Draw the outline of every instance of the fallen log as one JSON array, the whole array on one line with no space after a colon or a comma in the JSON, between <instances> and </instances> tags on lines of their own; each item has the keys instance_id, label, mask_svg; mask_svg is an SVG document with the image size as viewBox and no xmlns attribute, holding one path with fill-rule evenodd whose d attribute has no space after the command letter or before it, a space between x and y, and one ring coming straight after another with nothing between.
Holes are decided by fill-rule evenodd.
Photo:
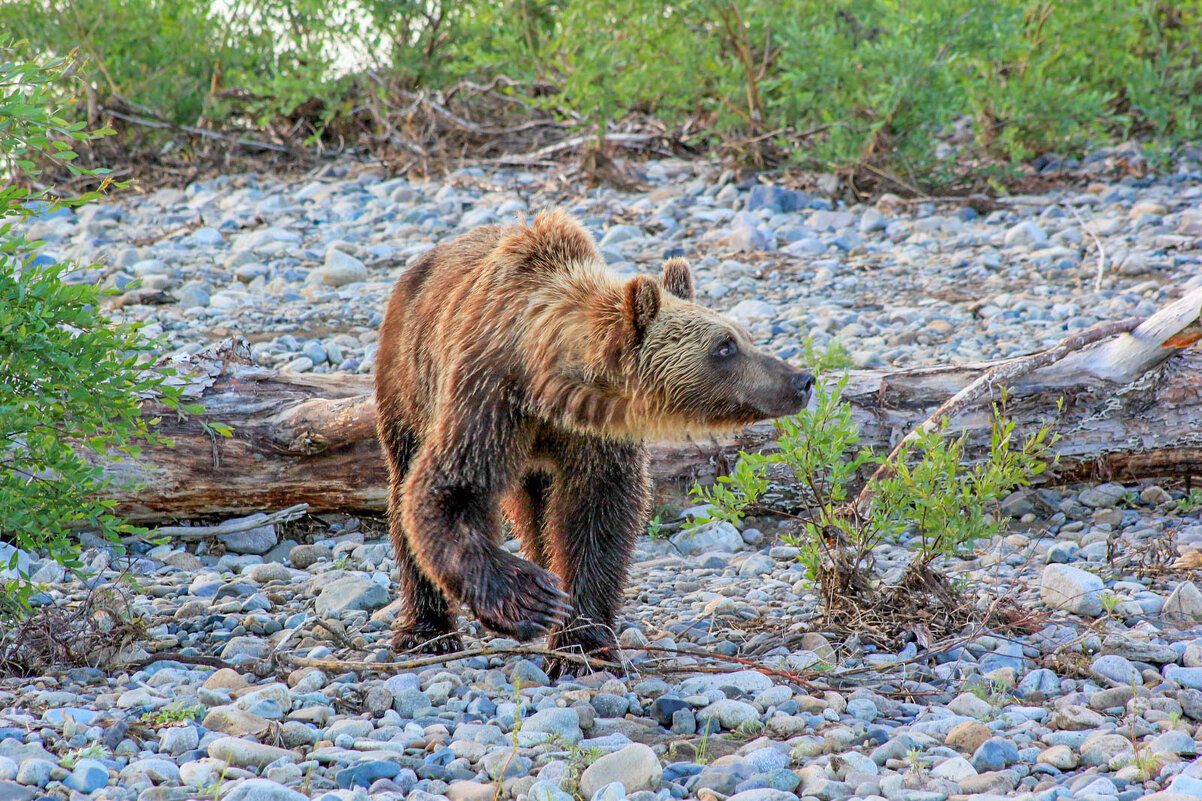
<instances>
[{"instance_id":1,"label":"fallen log","mask_svg":"<svg viewBox=\"0 0 1202 801\"><path fill-rule=\"evenodd\" d=\"M157 429L175 445L148 445L135 459L105 464L119 512L136 521L228 516L307 503L312 512L378 513L386 508L387 471L375 438L375 414L370 377L279 372L251 364L245 341L230 339L200 354L174 361L187 399L203 403L204 413L182 418L148 400L143 414L163 418ZM1127 332L1071 353L1012 380L1006 410L1022 432L1051 422L1062 437L1054 446L1060 465L1041 480L1202 474L1202 352L1186 348L1202 336L1202 287L1180 299ZM914 370L851 371L845 395L860 427L863 445L887 451L952 397L986 374L1005 375L1008 361ZM769 423L754 425L733 437L652 446L652 475L661 484L684 484L714 476L739 451L773 447L775 428ZM951 430L968 432L966 458L979 458L989 447L992 391L947 415ZM232 437L218 435L214 422L232 428ZM138 483L136 492L119 488Z\"/></svg>"}]
</instances>

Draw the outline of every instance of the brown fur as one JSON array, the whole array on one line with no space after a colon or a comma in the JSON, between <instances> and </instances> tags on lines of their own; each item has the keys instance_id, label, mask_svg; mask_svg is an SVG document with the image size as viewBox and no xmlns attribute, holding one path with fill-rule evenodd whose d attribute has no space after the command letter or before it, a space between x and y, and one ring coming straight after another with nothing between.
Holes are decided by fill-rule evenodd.
<instances>
[{"instance_id":1,"label":"brown fur","mask_svg":"<svg viewBox=\"0 0 1202 801\"><path fill-rule=\"evenodd\" d=\"M736 428L752 421L799 411L808 396L811 378L778 360L756 352L742 328L693 302L693 279L683 259L670 259L660 281L641 276L624 283L605 269L591 237L574 219L554 211L523 225L482 227L432 249L397 281L381 330L376 375L380 440L389 458L391 535L400 570L405 610L393 639L396 647L446 651L458 646L452 602L463 602L490 628L525 640L551 631L553 646L578 645L591 650L611 644L632 545L650 513L644 437ZM499 548L502 506L532 563Z\"/></svg>"}]
</instances>

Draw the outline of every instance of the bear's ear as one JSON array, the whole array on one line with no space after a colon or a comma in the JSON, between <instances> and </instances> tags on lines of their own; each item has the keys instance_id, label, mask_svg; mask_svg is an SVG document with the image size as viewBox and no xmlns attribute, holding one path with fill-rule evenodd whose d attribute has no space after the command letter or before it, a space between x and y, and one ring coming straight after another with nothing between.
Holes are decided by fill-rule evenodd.
<instances>
[{"instance_id":1,"label":"bear's ear","mask_svg":"<svg viewBox=\"0 0 1202 801\"><path fill-rule=\"evenodd\" d=\"M679 298L689 301L693 301L695 296L692 272L686 260L679 257L674 257L666 261L663 272L662 282L666 290Z\"/></svg>"},{"instance_id":2,"label":"bear's ear","mask_svg":"<svg viewBox=\"0 0 1202 801\"><path fill-rule=\"evenodd\" d=\"M661 300L659 284L647 276L637 276L626 283L623 291L622 312L623 320L633 333L635 342L641 341L646 331L659 313Z\"/></svg>"}]
</instances>

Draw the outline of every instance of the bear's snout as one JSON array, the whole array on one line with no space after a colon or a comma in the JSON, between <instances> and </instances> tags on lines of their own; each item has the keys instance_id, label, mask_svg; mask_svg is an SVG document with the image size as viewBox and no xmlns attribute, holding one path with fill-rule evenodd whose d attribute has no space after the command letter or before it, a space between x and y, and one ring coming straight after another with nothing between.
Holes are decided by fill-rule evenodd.
<instances>
[{"instance_id":1,"label":"bear's snout","mask_svg":"<svg viewBox=\"0 0 1202 801\"><path fill-rule=\"evenodd\" d=\"M804 399L803 404L808 403L814 384L814 378L811 373L803 371L796 374L791 378L790 382L796 393Z\"/></svg>"}]
</instances>

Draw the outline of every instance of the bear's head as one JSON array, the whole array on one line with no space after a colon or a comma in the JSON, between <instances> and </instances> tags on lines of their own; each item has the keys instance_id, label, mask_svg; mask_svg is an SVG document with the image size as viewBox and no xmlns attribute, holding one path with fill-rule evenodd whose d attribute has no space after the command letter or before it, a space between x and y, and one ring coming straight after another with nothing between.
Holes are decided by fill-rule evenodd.
<instances>
[{"instance_id":1,"label":"bear's head","mask_svg":"<svg viewBox=\"0 0 1202 801\"><path fill-rule=\"evenodd\" d=\"M807 405L814 383L813 375L755 348L746 330L731 320L694 302L693 279L687 263L682 259L669 259L660 280L641 275L623 284L617 317L611 319L607 348L610 361L637 399L632 410L649 431L717 431L735 429L756 421L799 413Z\"/></svg>"}]
</instances>

